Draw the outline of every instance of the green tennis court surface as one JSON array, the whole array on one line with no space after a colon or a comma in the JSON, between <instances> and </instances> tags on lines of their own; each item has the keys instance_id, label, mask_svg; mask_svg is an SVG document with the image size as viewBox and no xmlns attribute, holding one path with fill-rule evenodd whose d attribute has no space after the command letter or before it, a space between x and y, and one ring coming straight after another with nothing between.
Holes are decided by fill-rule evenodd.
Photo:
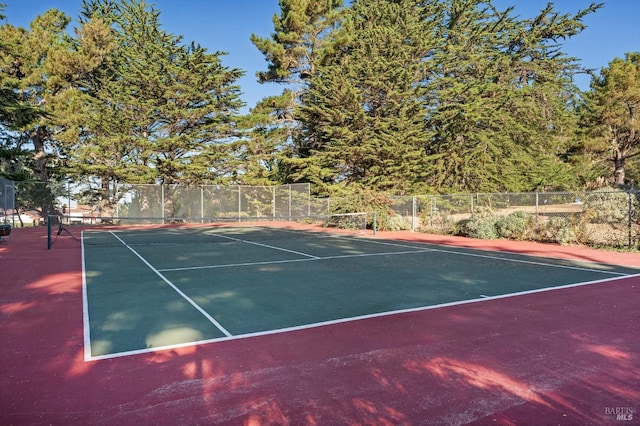
<instances>
[{"instance_id":1,"label":"green tennis court surface","mask_svg":"<svg viewBox=\"0 0 640 426\"><path fill-rule=\"evenodd\" d=\"M635 269L596 264L406 242L381 240L370 236L338 235L305 231L247 227L201 227L105 231L87 231L83 232L85 359L100 359L168 348L294 329L467 301L472 301L555 287L600 281L639 273Z\"/></svg>"}]
</instances>

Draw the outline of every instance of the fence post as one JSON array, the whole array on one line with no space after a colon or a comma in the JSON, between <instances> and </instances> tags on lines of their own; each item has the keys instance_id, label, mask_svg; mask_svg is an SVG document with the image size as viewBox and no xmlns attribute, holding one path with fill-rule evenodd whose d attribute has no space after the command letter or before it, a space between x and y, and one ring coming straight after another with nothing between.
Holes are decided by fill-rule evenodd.
<instances>
[{"instance_id":1,"label":"fence post","mask_svg":"<svg viewBox=\"0 0 640 426\"><path fill-rule=\"evenodd\" d=\"M417 218L417 197L413 195L412 200L412 232L416 232Z\"/></svg>"},{"instance_id":2,"label":"fence post","mask_svg":"<svg viewBox=\"0 0 640 426\"><path fill-rule=\"evenodd\" d=\"M373 215L373 225L372 223L373 229L373 235L376 235L377 233L377 212L378 211L374 210Z\"/></svg>"},{"instance_id":3,"label":"fence post","mask_svg":"<svg viewBox=\"0 0 640 426\"><path fill-rule=\"evenodd\" d=\"M272 220L275 220L276 214L276 185L272 186Z\"/></svg>"},{"instance_id":4,"label":"fence post","mask_svg":"<svg viewBox=\"0 0 640 426\"><path fill-rule=\"evenodd\" d=\"M119 186L118 181L114 182L114 188L116 195L115 200L115 216L119 218L119 197L117 194L119 194ZM90 222L93 223L93 216L95 215L93 205L91 207L91 217Z\"/></svg>"},{"instance_id":5,"label":"fence post","mask_svg":"<svg viewBox=\"0 0 640 426\"><path fill-rule=\"evenodd\" d=\"M238 222L242 221L241 220L241 185L238 185Z\"/></svg>"},{"instance_id":6,"label":"fence post","mask_svg":"<svg viewBox=\"0 0 640 426\"><path fill-rule=\"evenodd\" d=\"M165 184L161 184L161 214L162 222L164 225L165 221L165 195L164 188Z\"/></svg>"},{"instance_id":7,"label":"fence post","mask_svg":"<svg viewBox=\"0 0 640 426\"><path fill-rule=\"evenodd\" d=\"M470 213L472 217L474 213L474 206L473 193L471 193L470 196Z\"/></svg>"},{"instance_id":8,"label":"fence post","mask_svg":"<svg viewBox=\"0 0 640 426\"><path fill-rule=\"evenodd\" d=\"M50 250L52 246L52 241L51 234L52 230L51 223L51 215L48 215L46 221L47 219L47 249Z\"/></svg>"},{"instance_id":9,"label":"fence post","mask_svg":"<svg viewBox=\"0 0 640 426\"><path fill-rule=\"evenodd\" d=\"M204 223L204 186L201 186L200 188L200 192L201 198L200 196L201 205L201 209L200 213L201 217L201 223Z\"/></svg>"},{"instance_id":10,"label":"fence post","mask_svg":"<svg viewBox=\"0 0 640 426\"><path fill-rule=\"evenodd\" d=\"M430 227L433 228L434 218L434 214L437 210L437 195L436 197L435 195L430 197Z\"/></svg>"},{"instance_id":11,"label":"fence post","mask_svg":"<svg viewBox=\"0 0 640 426\"><path fill-rule=\"evenodd\" d=\"M628 192L628 248L631 249L632 247L632 225L633 203L632 192L630 189Z\"/></svg>"},{"instance_id":12,"label":"fence post","mask_svg":"<svg viewBox=\"0 0 640 426\"><path fill-rule=\"evenodd\" d=\"M292 189L291 184L288 184L288 190L289 188L288 195L288 218L290 222L292 219Z\"/></svg>"},{"instance_id":13,"label":"fence post","mask_svg":"<svg viewBox=\"0 0 640 426\"><path fill-rule=\"evenodd\" d=\"M535 217L536 223L538 222L539 212L539 194L537 191L535 194Z\"/></svg>"}]
</instances>

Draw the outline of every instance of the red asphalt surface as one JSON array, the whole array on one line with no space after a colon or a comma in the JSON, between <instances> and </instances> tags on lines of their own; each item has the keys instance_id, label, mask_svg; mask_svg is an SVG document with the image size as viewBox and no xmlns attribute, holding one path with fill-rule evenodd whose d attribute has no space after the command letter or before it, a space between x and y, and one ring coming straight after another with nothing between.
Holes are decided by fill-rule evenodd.
<instances>
[{"instance_id":1,"label":"red asphalt surface","mask_svg":"<svg viewBox=\"0 0 640 426\"><path fill-rule=\"evenodd\" d=\"M89 362L84 362L83 341L80 245L69 237L60 236L53 250L47 251L44 228L14 229L11 242L0 242L0 425L434 425L617 425L640 424L640 277L422 311L375 318L290 332ZM507 241L485 241L405 232L377 234L379 238L393 238L595 261L640 267L639 253L614 253L583 248Z\"/></svg>"}]
</instances>

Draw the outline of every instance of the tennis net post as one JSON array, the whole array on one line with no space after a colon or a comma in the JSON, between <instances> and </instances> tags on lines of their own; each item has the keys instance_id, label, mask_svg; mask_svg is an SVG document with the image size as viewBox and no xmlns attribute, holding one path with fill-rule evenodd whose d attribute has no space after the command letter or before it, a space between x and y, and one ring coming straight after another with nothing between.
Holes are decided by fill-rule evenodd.
<instances>
[{"instance_id":1,"label":"tennis net post","mask_svg":"<svg viewBox=\"0 0 640 426\"><path fill-rule=\"evenodd\" d=\"M47 249L50 250L52 246L51 224L51 217L50 214L47 218Z\"/></svg>"}]
</instances>

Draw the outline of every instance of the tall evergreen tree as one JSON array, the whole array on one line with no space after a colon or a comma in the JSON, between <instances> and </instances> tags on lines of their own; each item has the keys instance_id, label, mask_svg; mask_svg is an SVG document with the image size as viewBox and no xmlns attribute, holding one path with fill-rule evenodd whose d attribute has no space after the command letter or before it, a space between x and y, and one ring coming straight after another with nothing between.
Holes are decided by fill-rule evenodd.
<instances>
[{"instance_id":1,"label":"tall evergreen tree","mask_svg":"<svg viewBox=\"0 0 640 426\"><path fill-rule=\"evenodd\" d=\"M581 112L582 124L585 138L589 139L586 148L591 152L596 153L600 160L604 159L612 165L612 179L607 179L615 185L620 186L628 183L627 174L627 168L630 161L640 156L640 52L627 53L624 59L616 58L606 67L602 69L599 76L594 76L591 83L590 90L585 95L585 105ZM633 167L631 175L637 177L640 171Z\"/></svg>"},{"instance_id":2,"label":"tall evergreen tree","mask_svg":"<svg viewBox=\"0 0 640 426\"><path fill-rule=\"evenodd\" d=\"M271 97L260 104L255 110L262 115L268 114L271 118L268 135L272 141L280 139L275 151L277 155L277 175L285 182L309 181L309 175L306 171L306 159L309 155L309 146L313 143L304 125L296 115L296 107L309 88L309 82L317 73L317 67L324 57L331 54L335 29L339 26L344 9L342 0L280 0L280 15L273 15L274 31L269 38L252 35L251 40L264 55L268 63L268 70L257 74L258 80L262 83L278 83L286 85L283 93L278 97ZM255 137L261 138L265 135L263 126Z\"/></svg>"},{"instance_id":3,"label":"tall evergreen tree","mask_svg":"<svg viewBox=\"0 0 640 426\"><path fill-rule=\"evenodd\" d=\"M429 74L429 61L435 41L435 17L439 15L438 5L433 2L420 3L413 0L387 0L365 1L356 0L352 4L335 35L331 55L327 55L317 67L317 73L310 81L310 90L303 98L299 116L305 122L308 147L307 173L310 179L328 185L334 183L357 184L378 190L391 190L398 192L426 190L424 183L429 173L426 152L429 136L425 130L425 107L426 101L425 81Z\"/></svg>"},{"instance_id":4,"label":"tall evergreen tree","mask_svg":"<svg viewBox=\"0 0 640 426\"><path fill-rule=\"evenodd\" d=\"M441 2L392 0L363 2L355 0L342 16L323 11L336 20L308 14L302 2L283 1L283 11L292 14L290 22L285 14L275 20L277 32L272 40L255 40L272 65L268 72L261 75L262 80L298 83L299 101L288 105L297 125L290 145L287 174L290 178L311 181L326 189L333 183L358 183L398 191L515 191L569 187L579 184L568 160L571 135L575 128L574 106L578 92L571 78L578 69L575 59L562 54L560 41L584 30L583 18L602 6L594 4L572 16L559 14L549 5L531 20L511 17L512 8L502 11L496 9L491 0L446 0ZM292 36L306 33L301 22L313 22L317 34L323 34L322 43L311 43L300 49L300 40L318 40ZM318 32L317 23L330 23L324 32Z\"/></svg>"},{"instance_id":5,"label":"tall evergreen tree","mask_svg":"<svg viewBox=\"0 0 640 426\"><path fill-rule=\"evenodd\" d=\"M112 189L116 181L177 184L199 183L216 178L218 172L201 159L215 145L235 136L238 111L242 106L236 81L244 73L237 69L228 69L221 64L222 52L210 53L197 44L184 45L181 38L168 33L161 28L159 11L141 1L120 1L97 0L84 2L83 19L89 22L105 21L108 25L116 47L109 55L103 66L85 80L86 126L79 138L69 140L69 153L73 154L74 167L79 174L99 177L106 203L114 203L116 195Z\"/></svg>"},{"instance_id":6,"label":"tall evergreen tree","mask_svg":"<svg viewBox=\"0 0 640 426\"><path fill-rule=\"evenodd\" d=\"M430 152L441 155L436 163L438 171L432 178L432 185L446 191L522 191L573 186L572 173L563 160L574 125L571 106L577 94L571 78L576 69L575 61L563 54L557 41L576 34L584 28L583 17L601 7L595 4L573 16L557 14L549 4L536 18L521 20L511 17L511 9L501 12L494 8L489 0L452 0L447 3L447 13L442 25L441 44L437 50L438 73L431 86L437 100L430 108L428 122L435 135Z\"/></svg>"},{"instance_id":7,"label":"tall evergreen tree","mask_svg":"<svg viewBox=\"0 0 640 426\"><path fill-rule=\"evenodd\" d=\"M0 27L0 37L2 44L0 51L0 81L5 101L11 102L11 107L3 110L3 127L12 131L5 138L5 152L10 157L7 162L13 178L42 182L33 187L32 199L37 202L27 207L38 209L43 216L53 212L55 197L45 185L49 180L60 176L59 146L57 136L65 130L65 118L74 95L76 78L91 68L93 62L87 61L86 52L78 51L72 37L65 32L71 19L53 8L33 21L28 30L7 24Z\"/></svg>"}]
</instances>

